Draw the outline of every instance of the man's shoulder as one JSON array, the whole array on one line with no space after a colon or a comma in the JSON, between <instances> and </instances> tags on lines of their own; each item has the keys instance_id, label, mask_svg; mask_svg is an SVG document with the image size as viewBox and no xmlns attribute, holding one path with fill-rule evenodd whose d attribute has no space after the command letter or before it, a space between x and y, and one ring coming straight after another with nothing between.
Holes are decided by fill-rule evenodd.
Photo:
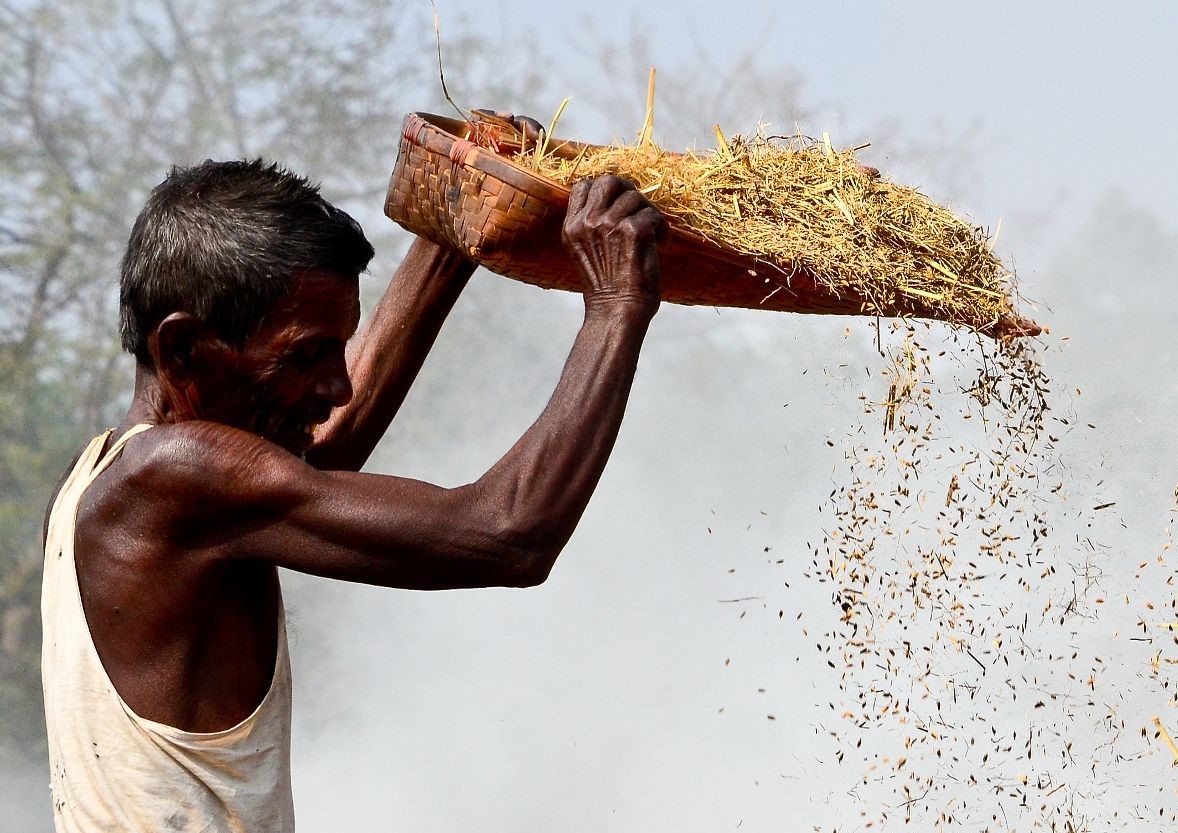
<instances>
[{"instance_id":1,"label":"man's shoulder","mask_svg":"<svg viewBox=\"0 0 1178 833\"><path fill-rule=\"evenodd\" d=\"M224 424L191 419L180 423L158 425L141 433L130 440L120 456L120 473L122 477L144 486L165 487L171 483L199 486L202 482L215 488L217 479L242 468L247 468L270 455L274 449L271 444L253 434Z\"/></svg>"},{"instance_id":2,"label":"man's shoulder","mask_svg":"<svg viewBox=\"0 0 1178 833\"><path fill-rule=\"evenodd\" d=\"M247 507L265 493L277 490L289 479L292 468L304 468L304 464L281 448L254 434L224 424L194 420L154 427L131 439L125 448L112 477L112 487L141 496L145 495L186 517Z\"/></svg>"},{"instance_id":3,"label":"man's shoulder","mask_svg":"<svg viewBox=\"0 0 1178 833\"><path fill-rule=\"evenodd\" d=\"M98 521L97 527L105 528L113 522L127 535L153 537L192 544L202 541L212 528L233 522L236 516L257 506L257 494L266 489L276 462L285 452L257 436L223 424L200 421L155 426L132 437L112 465L92 486L79 516L79 524Z\"/></svg>"}]
</instances>

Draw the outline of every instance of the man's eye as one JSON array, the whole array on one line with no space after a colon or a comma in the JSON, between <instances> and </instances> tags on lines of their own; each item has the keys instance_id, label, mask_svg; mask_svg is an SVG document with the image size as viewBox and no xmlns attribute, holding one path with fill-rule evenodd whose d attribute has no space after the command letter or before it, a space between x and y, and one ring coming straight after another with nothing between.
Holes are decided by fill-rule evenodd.
<instances>
[{"instance_id":1,"label":"man's eye","mask_svg":"<svg viewBox=\"0 0 1178 833\"><path fill-rule=\"evenodd\" d=\"M303 367L309 367L317 362L321 356L322 350L316 346L302 346L294 350L290 355L290 361L294 364Z\"/></svg>"},{"instance_id":2,"label":"man's eye","mask_svg":"<svg viewBox=\"0 0 1178 833\"><path fill-rule=\"evenodd\" d=\"M335 359L337 354L343 356L344 342L333 339L322 339L298 344L288 353L288 361L292 366L308 369L321 362Z\"/></svg>"}]
</instances>

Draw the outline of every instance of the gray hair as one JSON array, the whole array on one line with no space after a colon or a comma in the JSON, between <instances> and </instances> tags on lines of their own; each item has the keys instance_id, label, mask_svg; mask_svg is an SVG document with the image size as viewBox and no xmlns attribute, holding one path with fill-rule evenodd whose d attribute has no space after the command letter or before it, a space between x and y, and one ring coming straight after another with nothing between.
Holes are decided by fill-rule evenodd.
<instances>
[{"instance_id":1,"label":"gray hair","mask_svg":"<svg viewBox=\"0 0 1178 833\"><path fill-rule=\"evenodd\" d=\"M364 272L374 252L357 221L322 198L315 186L275 164L256 161L205 162L189 168L177 167L153 190L135 222L122 263L120 293L120 332L123 348L148 365L147 335L171 312L187 312L202 319L225 341L239 348L271 309L291 292L299 270L314 268L349 277Z\"/></svg>"}]
</instances>

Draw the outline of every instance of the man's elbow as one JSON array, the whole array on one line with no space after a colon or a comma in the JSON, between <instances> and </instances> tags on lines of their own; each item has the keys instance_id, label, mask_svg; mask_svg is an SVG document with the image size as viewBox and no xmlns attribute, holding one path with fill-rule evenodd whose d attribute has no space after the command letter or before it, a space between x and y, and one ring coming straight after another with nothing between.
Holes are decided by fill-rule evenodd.
<instances>
[{"instance_id":1,"label":"man's elbow","mask_svg":"<svg viewBox=\"0 0 1178 833\"><path fill-rule=\"evenodd\" d=\"M521 587L535 587L545 582L570 536L569 532L540 507L525 507L515 500L516 495L512 493L498 495L479 489L472 492L479 501L487 537L486 541L502 567L504 586Z\"/></svg>"},{"instance_id":2,"label":"man's elbow","mask_svg":"<svg viewBox=\"0 0 1178 833\"><path fill-rule=\"evenodd\" d=\"M556 560L563 548L563 542L553 542L537 541L526 546L517 548L509 558L508 574L505 582L506 586L522 588L536 587L544 583L550 575Z\"/></svg>"}]
</instances>

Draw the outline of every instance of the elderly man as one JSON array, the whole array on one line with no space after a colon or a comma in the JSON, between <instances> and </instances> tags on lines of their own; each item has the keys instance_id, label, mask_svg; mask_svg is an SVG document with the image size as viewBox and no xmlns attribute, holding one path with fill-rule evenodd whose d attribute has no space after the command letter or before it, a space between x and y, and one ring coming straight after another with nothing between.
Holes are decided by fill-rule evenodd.
<instances>
[{"instance_id":1,"label":"elderly man","mask_svg":"<svg viewBox=\"0 0 1178 833\"><path fill-rule=\"evenodd\" d=\"M475 267L460 254L417 240L359 336L358 278L374 252L356 222L321 198L304 180L263 162L208 163L175 171L152 192L132 231L121 273L121 336L137 363L133 400L121 426L92 440L62 481L47 518L43 666L55 817L58 831L290 831L294 826L289 772L290 680L278 566L336 579L415 589L535 585L543 582L584 511L618 433L645 331L660 302L657 243L666 230L663 218L629 184L608 176L574 187L563 231L565 248L583 277L585 318L555 391L542 414L503 458L473 484L450 489L392 476L357 473L392 420L455 300Z\"/></svg>"}]
</instances>

